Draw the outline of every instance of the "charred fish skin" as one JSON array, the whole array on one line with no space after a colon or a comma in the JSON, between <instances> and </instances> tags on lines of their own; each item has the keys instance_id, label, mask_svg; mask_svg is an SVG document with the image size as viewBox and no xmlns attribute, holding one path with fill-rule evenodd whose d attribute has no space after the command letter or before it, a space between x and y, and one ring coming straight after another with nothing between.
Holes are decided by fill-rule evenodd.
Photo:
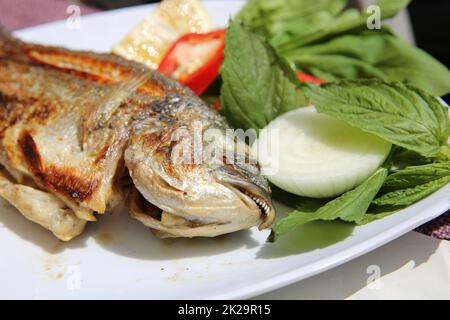
<instances>
[{"instance_id":1,"label":"charred fish skin","mask_svg":"<svg viewBox=\"0 0 450 320\"><path fill-rule=\"evenodd\" d=\"M248 228L258 224L264 228L269 226L274 218L274 210L269 197L270 191L264 178L260 177L258 164L235 165L224 160L220 163L173 163L172 152L175 145L172 134L180 129L190 129L199 122L205 130L213 128L221 137L229 127L224 119L190 91L179 84L144 66L112 55L72 51L61 48L28 44L12 38L7 33L0 31L0 163L17 182L32 181L40 189L52 194L68 206L80 220L95 221L95 213L103 213L123 200L130 184L133 195L128 201L131 215L153 229L159 230L159 235L165 237L213 236ZM139 196L156 209L149 213L137 203ZM249 150L244 148L243 154L237 154L238 158L247 158Z\"/></svg>"}]
</instances>

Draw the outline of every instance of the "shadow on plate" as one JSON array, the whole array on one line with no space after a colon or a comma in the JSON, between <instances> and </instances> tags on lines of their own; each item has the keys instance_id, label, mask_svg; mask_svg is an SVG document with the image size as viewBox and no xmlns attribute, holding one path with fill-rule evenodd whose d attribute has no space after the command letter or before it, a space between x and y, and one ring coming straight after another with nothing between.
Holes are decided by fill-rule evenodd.
<instances>
[{"instance_id":1,"label":"shadow on plate","mask_svg":"<svg viewBox=\"0 0 450 320\"><path fill-rule=\"evenodd\" d=\"M341 221L315 221L300 226L281 237L274 243L268 243L260 249L257 255L258 258L266 259L275 258L303 253L327 247L343 240L352 234L354 228L353 224L348 223Z\"/></svg>"},{"instance_id":2,"label":"shadow on plate","mask_svg":"<svg viewBox=\"0 0 450 320\"><path fill-rule=\"evenodd\" d=\"M245 247L250 248L257 246L258 242L253 239L250 231L237 232L231 235L225 235L214 238L170 239L157 239L150 230L137 221L129 217L124 208L120 208L112 213L97 216L98 222L88 223L84 233L69 242L63 242L58 240L47 230L23 217L17 210L1 199L0 205L4 207L0 215L0 222L7 229L13 232L24 240L40 247L49 254L56 254L67 250L89 246L89 238L93 239L103 248L119 255L137 259L154 260L166 260L193 257L214 255Z\"/></svg>"},{"instance_id":3,"label":"shadow on plate","mask_svg":"<svg viewBox=\"0 0 450 320\"><path fill-rule=\"evenodd\" d=\"M154 236L150 230L139 222L129 217L125 209L116 210L114 214L100 217L98 223L92 226L92 234L97 243L105 249L115 253L119 255L137 259L154 260L165 260L215 255L245 247L250 248L257 246L258 244L251 236L251 231L243 231L235 233L231 235L225 235L214 238L170 239L159 239Z\"/></svg>"},{"instance_id":4,"label":"shadow on plate","mask_svg":"<svg viewBox=\"0 0 450 320\"><path fill-rule=\"evenodd\" d=\"M5 208L0 215L0 223L24 240L40 247L49 254L56 254L68 250L87 247L91 238L103 248L116 254L127 257L146 260L165 260L215 255L244 248L254 248L260 245L258 241L253 238L251 231L242 231L213 238L173 239L157 239L150 230L137 221L129 217L124 208L120 208L113 213L97 216L98 221L88 224L83 234L69 242L63 242L58 240L48 231L23 217L15 208L3 201L0 205ZM273 244L263 244L256 257L267 259L297 254L323 248L343 240L352 233L353 225L342 222L318 222L309 223L299 227L283 237Z\"/></svg>"}]
</instances>

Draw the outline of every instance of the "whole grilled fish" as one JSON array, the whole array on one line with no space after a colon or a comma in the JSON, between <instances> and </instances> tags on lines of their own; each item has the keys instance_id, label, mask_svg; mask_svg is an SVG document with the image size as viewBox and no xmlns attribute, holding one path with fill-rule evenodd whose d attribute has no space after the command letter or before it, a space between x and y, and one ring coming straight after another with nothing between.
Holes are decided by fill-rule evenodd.
<instances>
[{"instance_id":1,"label":"whole grilled fish","mask_svg":"<svg viewBox=\"0 0 450 320\"><path fill-rule=\"evenodd\" d=\"M228 126L225 120L191 92L176 82L140 64L128 61L113 55L74 51L25 43L13 38L6 32L0 30L0 163L3 167L0 176L0 195L10 202L27 218L50 230L60 239L67 241L81 233L87 221L95 221L95 215L112 209L125 199L131 216L153 229L159 237L215 236L247 228L259 224L260 229L270 226L275 214L269 196L270 190L265 179L260 176L259 165L250 161L236 161L251 158L247 145L237 139L232 141L237 152L231 155L226 152L212 161L176 162L173 155L178 146L191 146L192 134L178 134L194 132L196 125L202 133L213 132L207 143L217 150L230 149L226 132ZM196 156L198 146L189 151L187 155ZM206 141L202 139L200 146L206 146Z\"/></svg>"}]
</instances>

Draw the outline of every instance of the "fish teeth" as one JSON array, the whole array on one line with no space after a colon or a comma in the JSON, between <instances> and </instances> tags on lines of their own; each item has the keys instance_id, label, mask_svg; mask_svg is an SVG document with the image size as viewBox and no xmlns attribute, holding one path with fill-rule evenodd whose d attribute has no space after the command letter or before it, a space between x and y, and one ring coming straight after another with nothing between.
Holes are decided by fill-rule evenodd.
<instances>
[{"instance_id":1,"label":"fish teeth","mask_svg":"<svg viewBox=\"0 0 450 320\"><path fill-rule=\"evenodd\" d=\"M266 214L270 211L270 207L269 206L265 201L258 197L254 195L247 191L244 191L244 193L252 199L257 205L264 214Z\"/></svg>"}]
</instances>

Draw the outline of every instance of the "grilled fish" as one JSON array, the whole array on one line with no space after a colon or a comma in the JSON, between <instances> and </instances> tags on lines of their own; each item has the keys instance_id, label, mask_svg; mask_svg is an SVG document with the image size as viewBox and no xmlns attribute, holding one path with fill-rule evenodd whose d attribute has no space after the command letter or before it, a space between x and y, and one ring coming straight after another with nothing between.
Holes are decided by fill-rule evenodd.
<instances>
[{"instance_id":1,"label":"grilled fish","mask_svg":"<svg viewBox=\"0 0 450 320\"><path fill-rule=\"evenodd\" d=\"M29 44L13 38L6 31L0 31L0 165L0 195L17 208L24 216L50 230L59 239L67 241L82 233L87 221L96 221L96 216L114 208L124 200L131 216L150 228L160 237L211 237L259 225L260 229L270 227L275 214L270 198L270 189L265 179L261 176L258 164L251 161L236 161L252 158L249 148L240 139L232 139L232 149L239 150L231 154L226 152L212 161L175 161L173 156L178 147L192 145L192 134L179 135L180 132L213 132L209 140L202 139L200 145L218 150L230 149L226 133L229 128L225 120L185 87L149 68L113 55L68 50L63 48ZM199 149L195 147L184 153L195 157Z\"/></svg>"}]
</instances>

